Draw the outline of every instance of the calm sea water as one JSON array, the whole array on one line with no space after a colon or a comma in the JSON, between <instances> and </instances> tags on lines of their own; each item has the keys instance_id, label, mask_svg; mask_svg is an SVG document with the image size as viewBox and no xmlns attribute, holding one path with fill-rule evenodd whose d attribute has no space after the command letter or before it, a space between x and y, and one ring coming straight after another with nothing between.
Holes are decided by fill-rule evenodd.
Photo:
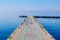
<instances>
[{"instance_id":1,"label":"calm sea water","mask_svg":"<svg viewBox=\"0 0 60 40\"><path fill-rule=\"evenodd\" d=\"M38 19L38 20L49 33L57 40L60 40L60 19Z\"/></svg>"},{"instance_id":2,"label":"calm sea water","mask_svg":"<svg viewBox=\"0 0 60 40\"><path fill-rule=\"evenodd\" d=\"M0 18L0 40L6 40L10 35L17 28L18 25L20 25L23 22L24 19L21 18L19 18L19 14L16 16L16 14L15 15L12 14L12 15L11 14L8 14L4 16L3 14L2 17ZM43 26L56 40L60 40L60 19L42 19L42 18L37 19ZM56 12L54 12L54 13L53 12L49 12L49 13L53 13L52 15L55 13L56 16ZM38 15L40 15L39 12L34 12L37 15L36 13L38 13ZM60 13L58 13L57 15L60 15ZM29 13L31 13L30 11ZM41 15L43 15L42 13ZM47 13L48 13L48 12ZM24 13L23 13L24 14ZM33 15L33 14L32 14Z\"/></svg>"}]
</instances>

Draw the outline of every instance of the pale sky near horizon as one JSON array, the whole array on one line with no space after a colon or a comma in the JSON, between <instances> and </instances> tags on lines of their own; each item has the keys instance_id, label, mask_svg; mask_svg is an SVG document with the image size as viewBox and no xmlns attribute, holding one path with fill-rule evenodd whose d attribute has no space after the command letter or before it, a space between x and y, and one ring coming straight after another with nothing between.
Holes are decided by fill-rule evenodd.
<instances>
[{"instance_id":1,"label":"pale sky near horizon","mask_svg":"<svg viewBox=\"0 0 60 40\"><path fill-rule=\"evenodd\" d=\"M11 12L12 13L22 11L60 11L60 0L0 0L0 14L4 15L2 14L6 13L10 13Z\"/></svg>"}]
</instances>

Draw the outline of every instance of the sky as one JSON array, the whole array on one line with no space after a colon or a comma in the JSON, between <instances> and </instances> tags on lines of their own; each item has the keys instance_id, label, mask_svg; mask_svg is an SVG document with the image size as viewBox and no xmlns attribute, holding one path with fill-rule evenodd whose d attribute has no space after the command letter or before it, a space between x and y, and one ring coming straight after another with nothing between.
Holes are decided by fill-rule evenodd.
<instances>
[{"instance_id":1,"label":"sky","mask_svg":"<svg viewBox=\"0 0 60 40\"><path fill-rule=\"evenodd\" d=\"M11 14L15 13L28 11L60 11L60 0L0 0L0 15L4 15L5 13L8 14L13 13Z\"/></svg>"},{"instance_id":2,"label":"sky","mask_svg":"<svg viewBox=\"0 0 60 40\"><path fill-rule=\"evenodd\" d=\"M23 10L21 11L25 10L23 11L30 10L51 10L60 11L60 0L0 0L0 11L7 11L5 10L10 11L20 11Z\"/></svg>"}]
</instances>

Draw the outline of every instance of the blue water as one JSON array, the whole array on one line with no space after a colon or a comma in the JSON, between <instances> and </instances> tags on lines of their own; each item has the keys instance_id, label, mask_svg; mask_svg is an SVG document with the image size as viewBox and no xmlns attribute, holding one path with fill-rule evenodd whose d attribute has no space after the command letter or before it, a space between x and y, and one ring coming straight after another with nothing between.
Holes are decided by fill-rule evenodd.
<instances>
[{"instance_id":1,"label":"blue water","mask_svg":"<svg viewBox=\"0 0 60 40\"><path fill-rule=\"evenodd\" d=\"M25 15L28 15L28 13L29 13L29 15L55 15L55 16L57 15L60 16L60 12L28 12L26 13L26 12L23 12L23 13L22 12L17 12L12 14L12 13L7 13L7 14L0 14L1 17L0 17L0 40L6 40L10 35L17 28L18 25L20 25L23 22L24 19L21 18L19 18L19 15L23 15L25 13ZM60 40L60 19L42 19L42 18L37 19L43 26L56 40ZM21 14L22 13L22 14Z\"/></svg>"},{"instance_id":2,"label":"blue water","mask_svg":"<svg viewBox=\"0 0 60 40\"><path fill-rule=\"evenodd\" d=\"M60 19L38 19L38 20L49 33L57 40L60 40Z\"/></svg>"}]
</instances>

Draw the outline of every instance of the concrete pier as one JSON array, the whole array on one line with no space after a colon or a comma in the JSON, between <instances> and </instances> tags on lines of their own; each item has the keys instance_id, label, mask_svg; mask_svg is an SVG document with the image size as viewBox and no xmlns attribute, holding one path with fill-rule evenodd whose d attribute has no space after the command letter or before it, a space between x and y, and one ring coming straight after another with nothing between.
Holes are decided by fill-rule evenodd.
<instances>
[{"instance_id":1,"label":"concrete pier","mask_svg":"<svg viewBox=\"0 0 60 40\"><path fill-rule=\"evenodd\" d=\"M34 18L34 17L30 16L26 17L26 18L22 24L20 24L22 25L17 28L16 29L9 37L7 40L55 40L43 27L40 23L39 25L39 22Z\"/></svg>"}]
</instances>

